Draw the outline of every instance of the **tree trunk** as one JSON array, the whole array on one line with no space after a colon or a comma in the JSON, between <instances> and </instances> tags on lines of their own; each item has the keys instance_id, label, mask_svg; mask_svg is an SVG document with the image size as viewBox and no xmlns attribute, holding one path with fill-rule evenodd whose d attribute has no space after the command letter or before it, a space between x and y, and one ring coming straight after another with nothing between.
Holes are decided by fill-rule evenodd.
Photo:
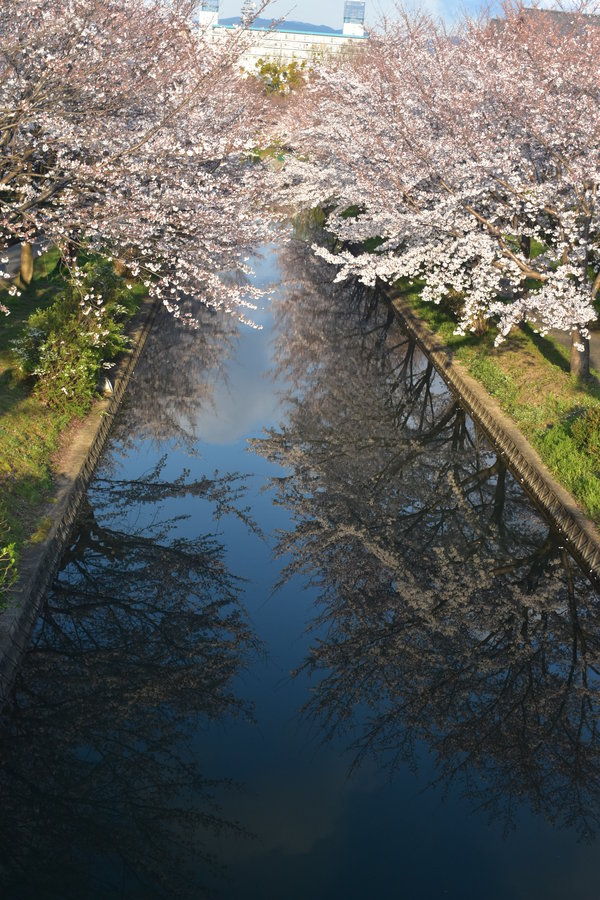
<instances>
[{"instance_id":1,"label":"tree trunk","mask_svg":"<svg viewBox=\"0 0 600 900\"><path fill-rule=\"evenodd\" d=\"M590 346L589 339L583 337L578 329L574 329L571 334L571 343L570 366L571 375L587 379L590 373ZM583 350L578 349L576 344L583 345Z\"/></svg>"},{"instance_id":2,"label":"tree trunk","mask_svg":"<svg viewBox=\"0 0 600 900\"><path fill-rule=\"evenodd\" d=\"M21 251L20 272L18 278L19 286L25 288L30 285L33 277L34 267L34 263L33 246L28 243L21 243Z\"/></svg>"}]
</instances>

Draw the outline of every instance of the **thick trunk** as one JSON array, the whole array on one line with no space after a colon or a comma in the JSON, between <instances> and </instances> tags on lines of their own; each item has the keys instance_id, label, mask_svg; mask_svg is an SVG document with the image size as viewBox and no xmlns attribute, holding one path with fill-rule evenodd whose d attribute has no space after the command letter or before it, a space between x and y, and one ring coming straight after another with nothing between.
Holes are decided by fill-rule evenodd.
<instances>
[{"instance_id":1,"label":"thick trunk","mask_svg":"<svg viewBox=\"0 0 600 900\"><path fill-rule=\"evenodd\" d=\"M34 269L34 257L32 244L27 243L21 243L21 252L20 271L18 280L21 287L27 287L32 281Z\"/></svg>"},{"instance_id":2,"label":"thick trunk","mask_svg":"<svg viewBox=\"0 0 600 900\"><path fill-rule=\"evenodd\" d=\"M570 370L572 375L586 379L590 373L590 348L589 339L583 337L578 329L574 329L571 334ZM577 345L583 346L583 350L579 349Z\"/></svg>"}]
</instances>

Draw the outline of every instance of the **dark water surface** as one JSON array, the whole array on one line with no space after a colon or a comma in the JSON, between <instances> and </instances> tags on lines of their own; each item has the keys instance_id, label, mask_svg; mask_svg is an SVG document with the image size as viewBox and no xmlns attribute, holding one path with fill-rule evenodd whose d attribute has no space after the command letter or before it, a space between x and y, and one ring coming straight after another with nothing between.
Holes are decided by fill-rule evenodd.
<instances>
[{"instance_id":1,"label":"dark water surface","mask_svg":"<svg viewBox=\"0 0 600 900\"><path fill-rule=\"evenodd\" d=\"M292 245L264 253L257 280L276 285L257 317L262 332L199 311L201 329L188 331L167 315L160 316L27 653L10 714L3 719L0 752L0 897L4 898L230 898L234 900L341 900L394 897L409 900L596 900L600 895L600 741L599 724L600 602L587 581L421 357L366 294L330 287L330 274Z\"/></svg>"}]
</instances>

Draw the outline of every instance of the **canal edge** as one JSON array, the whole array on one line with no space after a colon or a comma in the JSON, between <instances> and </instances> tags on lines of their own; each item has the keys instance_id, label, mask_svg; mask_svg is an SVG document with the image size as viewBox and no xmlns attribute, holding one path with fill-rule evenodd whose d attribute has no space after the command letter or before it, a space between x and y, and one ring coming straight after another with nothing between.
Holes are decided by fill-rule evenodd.
<instances>
[{"instance_id":1,"label":"canal edge","mask_svg":"<svg viewBox=\"0 0 600 900\"><path fill-rule=\"evenodd\" d=\"M584 569L590 573L596 583L600 583L600 532L594 522L589 519L570 492L557 481L525 436L494 399L465 369L455 358L451 350L442 344L425 324L412 310L400 293L394 290L386 290L385 294L401 326L421 348L451 391L485 435L521 485L548 521L564 539L570 551Z\"/></svg>"},{"instance_id":2,"label":"canal edge","mask_svg":"<svg viewBox=\"0 0 600 900\"><path fill-rule=\"evenodd\" d=\"M160 305L159 301L147 299L144 303L137 324L131 332L132 349L118 364L114 379L113 391L109 399L99 400L88 415L76 429L64 461L56 475L56 488L47 511L47 517L51 523L45 539L38 544L30 546L24 553L20 563L20 573L16 584L9 593L6 608L0 611L0 712L9 700L15 676L27 646L31 631L41 611L46 593L58 569L62 555L68 543L83 499L108 438L111 428L146 342Z\"/></svg>"}]
</instances>

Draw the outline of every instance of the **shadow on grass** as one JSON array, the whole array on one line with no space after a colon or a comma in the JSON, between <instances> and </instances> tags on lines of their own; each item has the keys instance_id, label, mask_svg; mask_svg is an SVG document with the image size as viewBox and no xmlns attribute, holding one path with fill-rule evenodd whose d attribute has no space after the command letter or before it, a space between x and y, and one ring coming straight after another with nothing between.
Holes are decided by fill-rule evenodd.
<instances>
[{"instance_id":1,"label":"shadow on grass","mask_svg":"<svg viewBox=\"0 0 600 900\"><path fill-rule=\"evenodd\" d=\"M36 283L17 298L2 299L11 311L9 316L2 316L0 331L0 367L3 363L2 355L9 353L12 340L18 337L29 316L38 309L45 309L54 302L61 287L60 283L50 280L45 280Z\"/></svg>"},{"instance_id":2,"label":"shadow on grass","mask_svg":"<svg viewBox=\"0 0 600 900\"><path fill-rule=\"evenodd\" d=\"M25 383L18 380L12 368L8 368L0 372L0 436L2 433L2 425L1 418L12 410L16 406L27 398L30 392Z\"/></svg>"},{"instance_id":3,"label":"shadow on grass","mask_svg":"<svg viewBox=\"0 0 600 900\"><path fill-rule=\"evenodd\" d=\"M521 329L528 337L540 353L552 364L556 366L566 373L570 373L570 362L566 354L553 340L543 337L532 329L529 324L522 324Z\"/></svg>"},{"instance_id":4,"label":"shadow on grass","mask_svg":"<svg viewBox=\"0 0 600 900\"><path fill-rule=\"evenodd\" d=\"M15 542L20 546L37 530L41 515L46 510L46 505L50 498L52 483L49 473L37 475L28 475L18 478L12 477L11 473L1 472L0 477L0 547Z\"/></svg>"},{"instance_id":5,"label":"shadow on grass","mask_svg":"<svg viewBox=\"0 0 600 900\"><path fill-rule=\"evenodd\" d=\"M5 284L0 287L0 294L2 301L10 310L10 316L0 316L0 369L7 363L1 357L10 350L11 342L18 336L25 322L31 313L40 308L46 308L54 301L64 284L64 279L60 269L58 251L50 251L37 261L33 281L29 287L21 291L21 297L11 297L8 293L8 288Z\"/></svg>"}]
</instances>

